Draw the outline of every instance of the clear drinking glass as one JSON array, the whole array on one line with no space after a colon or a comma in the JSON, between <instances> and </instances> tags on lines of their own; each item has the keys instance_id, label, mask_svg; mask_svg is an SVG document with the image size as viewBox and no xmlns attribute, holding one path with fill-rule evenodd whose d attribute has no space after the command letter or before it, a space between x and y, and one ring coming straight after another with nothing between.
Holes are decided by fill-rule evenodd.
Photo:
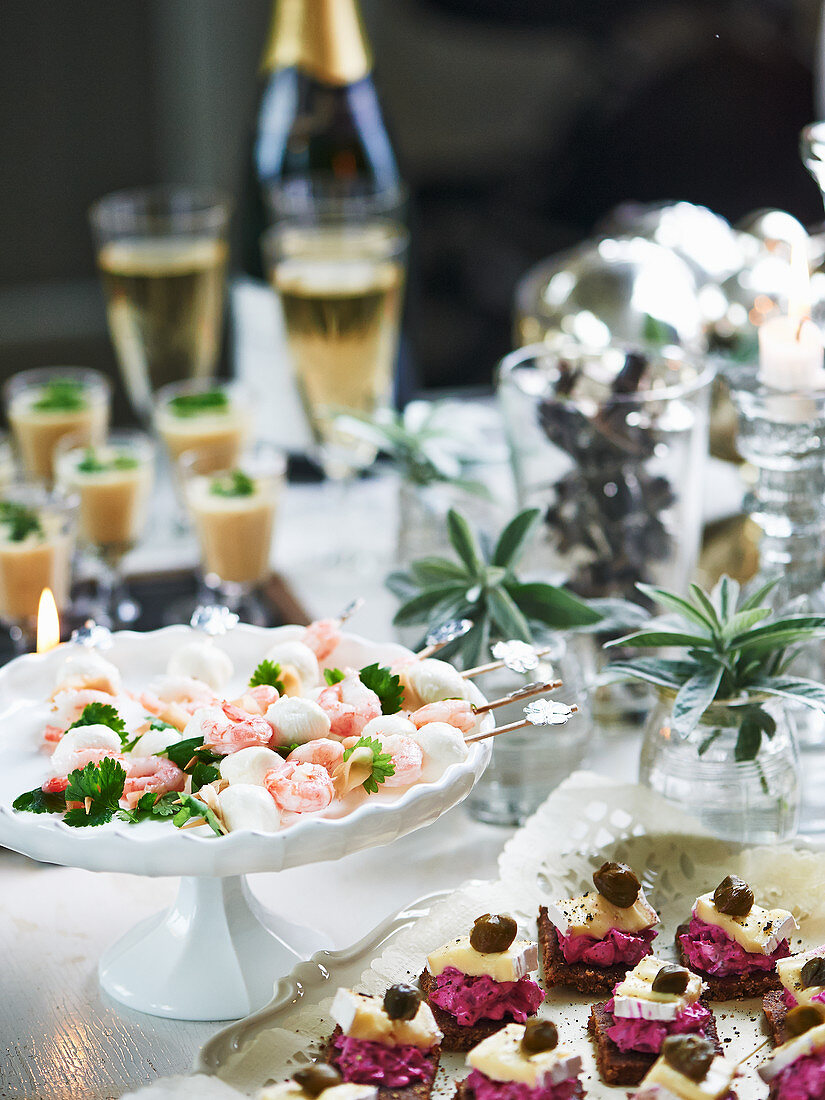
<instances>
[{"instance_id":1,"label":"clear drinking glass","mask_svg":"<svg viewBox=\"0 0 825 1100\"><path fill-rule=\"evenodd\" d=\"M111 627L133 622L141 610L126 593L122 567L124 557L138 542L145 528L154 482L155 443L144 432L120 431L111 434L104 445L88 446L69 436L60 443L56 457L56 480L61 489L79 499L78 534L82 547L94 556L98 567L96 602L88 609L88 614L102 625Z\"/></svg>"},{"instance_id":2,"label":"clear drinking glass","mask_svg":"<svg viewBox=\"0 0 825 1100\"><path fill-rule=\"evenodd\" d=\"M227 230L232 207L227 197L217 192L178 187L121 191L103 197L92 206L89 214L97 250L97 260L105 295L110 332L131 404L146 426L151 419L152 394L165 384L187 379L209 377L215 373L221 343L228 251Z\"/></svg>"},{"instance_id":3,"label":"clear drinking glass","mask_svg":"<svg viewBox=\"0 0 825 1100\"><path fill-rule=\"evenodd\" d=\"M391 404L409 236L403 222L404 204L399 192L352 195L336 194L320 183L306 182L274 190L269 196L275 224L262 238L264 257L281 306L289 354L303 404L326 476L341 481L370 465L376 456L375 447L348 433L340 421L341 414L368 416Z\"/></svg>"},{"instance_id":4,"label":"clear drinking glass","mask_svg":"<svg viewBox=\"0 0 825 1100\"><path fill-rule=\"evenodd\" d=\"M0 500L0 618L8 626L17 650L30 648L35 636L39 599L44 588L51 588L59 612L64 614L69 609L77 506L77 499L35 483L21 483L4 488Z\"/></svg>"},{"instance_id":5,"label":"clear drinking glass","mask_svg":"<svg viewBox=\"0 0 825 1100\"><path fill-rule=\"evenodd\" d=\"M285 478L286 463L284 453L269 443L259 442L225 468L216 470L210 460L197 452L186 453L181 457L180 466L187 506L198 538L204 583L220 601L248 621L266 625L266 616L256 591L269 574L269 566L277 509Z\"/></svg>"},{"instance_id":6,"label":"clear drinking glass","mask_svg":"<svg viewBox=\"0 0 825 1100\"><path fill-rule=\"evenodd\" d=\"M234 465L251 433L254 415L252 399L243 387L233 382L221 382L205 379L175 383L161 388L156 395L154 406L154 427L165 446L174 467L184 453L193 452L199 456L202 472L220 471Z\"/></svg>"},{"instance_id":7,"label":"clear drinking glass","mask_svg":"<svg viewBox=\"0 0 825 1100\"><path fill-rule=\"evenodd\" d=\"M6 381L4 392L7 415L22 468L27 478L51 485L54 475L54 456L59 441L66 436L73 436L88 444L100 444L105 437L110 417L111 387L109 380L97 370L73 367L48 367L19 372Z\"/></svg>"}]
</instances>

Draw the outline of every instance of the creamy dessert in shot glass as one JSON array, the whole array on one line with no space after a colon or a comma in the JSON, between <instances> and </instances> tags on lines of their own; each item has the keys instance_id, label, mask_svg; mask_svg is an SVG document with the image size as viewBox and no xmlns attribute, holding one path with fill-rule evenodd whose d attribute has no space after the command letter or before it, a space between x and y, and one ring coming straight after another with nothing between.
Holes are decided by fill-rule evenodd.
<instances>
[{"instance_id":1,"label":"creamy dessert in shot glass","mask_svg":"<svg viewBox=\"0 0 825 1100\"><path fill-rule=\"evenodd\" d=\"M285 461L282 452L267 444L260 444L242 457L237 465L217 472L208 470L209 463L196 453L184 456L181 462L186 500L200 544L202 566L208 584L218 587L235 586L249 591L262 582L267 574L278 500L284 479Z\"/></svg>"},{"instance_id":2,"label":"creamy dessert in shot glass","mask_svg":"<svg viewBox=\"0 0 825 1100\"><path fill-rule=\"evenodd\" d=\"M58 609L65 610L69 604L76 507L76 501L61 494L50 494L37 486L27 485L8 488L0 498L0 619L11 625L32 628L36 620L41 593L46 586L52 590Z\"/></svg>"},{"instance_id":3,"label":"creamy dessert in shot glass","mask_svg":"<svg viewBox=\"0 0 825 1100\"><path fill-rule=\"evenodd\" d=\"M28 477L50 484L54 474L54 458L58 442L68 434L89 445L102 443L108 427L112 387L105 376L92 369L54 367L20 372L9 379L4 389L8 418L23 468Z\"/></svg>"},{"instance_id":4,"label":"creamy dessert in shot glass","mask_svg":"<svg viewBox=\"0 0 825 1100\"><path fill-rule=\"evenodd\" d=\"M249 430L253 414L249 403L240 387L234 384L209 381L189 381L164 387L157 393L155 409L155 425L169 452L172 462L176 464L183 454L192 452L199 456L201 472L205 474L229 469L236 464Z\"/></svg>"},{"instance_id":5,"label":"creamy dessert in shot glass","mask_svg":"<svg viewBox=\"0 0 825 1100\"><path fill-rule=\"evenodd\" d=\"M143 530L151 497L154 473L154 444L141 432L119 432L111 435L105 444L98 446L85 446L70 438L62 442L56 457L56 476L58 484L64 491L76 494L79 500L78 532L82 541L94 548L102 556L114 557L126 552L136 544Z\"/></svg>"}]
</instances>

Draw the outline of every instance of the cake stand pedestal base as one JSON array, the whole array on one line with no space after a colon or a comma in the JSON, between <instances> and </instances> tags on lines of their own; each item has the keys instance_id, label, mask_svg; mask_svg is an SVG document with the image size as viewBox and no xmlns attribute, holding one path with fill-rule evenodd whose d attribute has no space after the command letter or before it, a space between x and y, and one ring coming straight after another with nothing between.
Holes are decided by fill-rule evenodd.
<instances>
[{"instance_id":1,"label":"cake stand pedestal base","mask_svg":"<svg viewBox=\"0 0 825 1100\"><path fill-rule=\"evenodd\" d=\"M244 875L224 878L182 877L179 893L171 908L136 925L101 957L98 970L101 987L110 997L133 1009L161 1017L198 1021L227 1020L245 1017L271 1001L276 981L310 954L333 945L323 934L290 923L267 911L250 891Z\"/></svg>"}]
</instances>

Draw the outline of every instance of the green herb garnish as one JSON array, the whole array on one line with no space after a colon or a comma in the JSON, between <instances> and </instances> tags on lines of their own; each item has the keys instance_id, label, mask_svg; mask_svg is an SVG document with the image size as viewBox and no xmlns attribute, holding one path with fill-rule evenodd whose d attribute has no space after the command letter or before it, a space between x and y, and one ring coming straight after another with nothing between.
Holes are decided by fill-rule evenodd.
<instances>
[{"instance_id":1,"label":"green herb garnish","mask_svg":"<svg viewBox=\"0 0 825 1100\"><path fill-rule=\"evenodd\" d=\"M172 744L162 751L158 751L157 755L164 755L184 771L188 770L190 763L194 769L197 763L213 764L222 758L204 746L202 735ZM191 763L195 757L195 764Z\"/></svg>"},{"instance_id":2,"label":"green herb garnish","mask_svg":"<svg viewBox=\"0 0 825 1100\"><path fill-rule=\"evenodd\" d=\"M12 805L15 810L37 813L64 813L66 808L65 792L44 792L40 786L33 790L20 795L13 801Z\"/></svg>"},{"instance_id":3,"label":"green herb garnish","mask_svg":"<svg viewBox=\"0 0 825 1100\"><path fill-rule=\"evenodd\" d=\"M360 669L359 677L363 685L373 691L379 698L383 714L391 714L400 711L404 696L404 690L400 682L399 676L392 673L390 668L375 663Z\"/></svg>"},{"instance_id":4,"label":"green herb garnish","mask_svg":"<svg viewBox=\"0 0 825 1100\"><path fill-rule=\"evenodd\" d=\"M128 470L137 468L139 464L138 459L131 455L124 453L117 454L110 459L104 460L99 458L94 448L88 447L85 452L83 459L77 465L76 469L82 473L100 473L115 470Z\"/></svg>"},{"instance_id":5,"label":"green herb garnish","mask_svg":"<svg viewBox=\"0 0 825 1100\"><path fill-rule=\"evenodd\" d=\"M283 694L285 690L283 682L280 678L282 674L282 670L280 664L264 658L258 665L250 678L248 686L252 688L259 686L273 686L279 693Z\"/></svg>"},{"instance_id":6,"label":"green herb garnish","mask_svg":"<svg viewBox=\"0 0 825 1100\"><path fill-rule=\"evenodd\" d=\"M289 745L280 746L276 746L275 751L285 759L290 755L292 751L299 747L299 743L296 742Z\"/></svg>"},{"instance_id":7,"label":"green herb garnish","mask_svg":"<svg viewBox=\"0 0 825 1100\"><path fill-rule=\"evenodd\" d=\"M221 836L223 832L216 816L205 804L191 795L181 794L180 799L181 807L175 814L172 820L174 825L179 828L193 817L198 816L202 817L216 835Z\"/></svg>"},{"instance_id":8,"label":"green herb garnish","mask_svg":"<svg viewBox=\"0 0 825 1100\"><path fill-rule=\"evenodd\" d=\"M73 827L102 825L110 821L119 809L119 800L123 793L126 776L126 772L119 762L107 756L97 764L89 763L82 769L77 769L69 774L65 796L66 802L77 802L85 804L67 812L64 818L66 824ZM85 802L90 799L87 813Z\"/></svg>"},{"instance_id":9,"label":"green herb garnish","mask_svg":"<svg viewBox=\"0 0 825 1100\"><path fill-rule=\"evenodd\" d=\"M54 411L78 411L86 408L88 403L85 391L86 387L82 382L69 379L55 379L45 384L40 397L32 403L31 408L37 411L49 412Z\"/></svg>"},{"instance_id":10,"label":"green herb garnish","mask_svg":"<svg viewBox=\"0 0 825 1100\"><path fill-rule=\"evenodd\" d=\"M226 497L241 497L254 495L255 489L255 484L252 478L240 470L236 470L212 480L209 490L211 494Z\"/></svg>"},{"instance_id":11,"label":"green herb garnish","mask_svg":"<svg viewBox=\"0 0 825 1100\"><path fill-rule=\"evenodd\" d=\"M135 807L131 810L123 809L118 810L116 816L121 820L131 823L136 823L156 817L163 818L173 816L180 809L180 797L179 792L171 791L160 795L150 791L142 795Z\"/></svg>"},{"instance_id":12,"label":"green herb garnish","mask_svg":"<svg viewBox=\"0 0 825 1100\"><path fill-rule=\"evenodd\" d=\"M345 673L340 669L336 668L332 669L329 668L322 671L327 685L331 686L345 679Z\"/></svg>"},{"instance_id":13,"label":"green herb garnish","mask_svg":"<svg viewBox=\"0 0 825 1100\"><path fill-rule=\"evenodd\" d=\"M71 729L91 725L104 725L117 733L120 738L122 746L127 745L128 735L124 721L113 705L98 702L94 702L86 705L78 718L67 729Z\"/></svg>"},{"instance_id":14,"label":"green herb garnish","mask_svg":"<svg viewBox=\"0 0 825 1100\"><path fill-rule=\"evenodd\" d=\"M395 768L391 756L383 751L383 747L378 739L361 736L355 744L344 752L343 761L347 761L355 750L361 748L367 748L371 750L373 755L372 772L362 785L368 793L377 793L379 785L384 783L385 779L395 774Z\"/></svg>"},{"instance_id":15,"label":"green herb garnish","mask_svg":"<svg viewBox=\"0 0 825 1100\"><path fill-rule=\"evenodd\" d=\"M4 500L0 502L0 523L9 524L8 537L10 541L22 541L30 534L35 533L42 536L44 534L40 518L36 510L16 502Z\"/></svg>"},{"instance_id":16,"label":"green herb garnish","mask_svg":"<svg viewBox=\"0 0 825 1100\"><path fill-rule=\"evenodd\" d=\"M221 390L208 390L200 393L184 394L173 397L169 402L168 406L173 415L182 418L187 418L210 413L223 413L229 410L230 404L228 395Z\"/></svg>"}]
</instances>

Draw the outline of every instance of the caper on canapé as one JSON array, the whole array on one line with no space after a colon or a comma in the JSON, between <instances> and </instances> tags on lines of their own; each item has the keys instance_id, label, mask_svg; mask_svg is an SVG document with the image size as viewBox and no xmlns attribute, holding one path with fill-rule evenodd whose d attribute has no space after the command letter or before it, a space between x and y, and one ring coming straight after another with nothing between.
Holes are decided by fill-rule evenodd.
<instances>
[{"instance_id":1,"label":"caper on canap\u00e9","mask_svg":"<svg viewBox=\"0 0 825 1100\"><path fill-rule=\"evenodd\" d=\"M516 937L518 929L516 921L507 915L497 914L485 914L475 919L470 935L470 946L480 953L498 953L506 951L511 945Z\"/></svg>"},{"instance_id":2,"label":"caper on canap\u00e9","mask_svg":"<svg viewBox=\"0 0 825 1100\"><path fill-rule=\"evenodd\" d=\"M699 1082L704 1080L716 1053L713 1045L706 1039L694 1034L667 1035L660 1049L668 1065L693 1082Z\"/></svg>"},{"instance_id":3,"label":"caper on canap\u00e9","mask_svg":"<svg viewBox=\"0 0 825 1100\"><path fill-rule=\"evenodd\" d=\"M617 907L623 909L631 908L637 900L641 886L640 881L630 867L622 863L607 861L593 875L593 881L597 890L608 902Z\"/></svg>"},{"instance_id":4,"label":"caper on canap\u00e9","mask_svg":"<svg viewBox=\"0 0 825 1100\"><path fill-rule=\"evenodd\" d=\"M679 995L685 992L689 983L690 977L689 971L685 968L675 964L665 964L659 970L654 977L651 988L653 992Z\"/></svg>"},{"instance_id":5,"label":"caper on canap\u00e9","mask_svg":"<svg viewBox=\"0 0 825 1100\"><path fill-rule=\"evenodd\" d=\"M825 1006L811 1004L807 1005L798 1005L788 1011L783 1026L785 1039L789 1039L803 1034L808 1031L825 1023Z\"/></svg>"},{"instance_id":6,"label":"caper on canap\u00e9","mask_svg":"<svg viewBox=\"0 0 825 1100\"><path fill-rule=\"evenodd\" d=\"M805 989L815 986L820 986L825 985L825 957L817 957L809 960L803 965L800 975L801 987Z\"/></svg>"},{"instance_id":7,"label":"caper on canap\u00e9","mask_svg":"<svg viewBox=\"0 0 825 1100\"><path fill-rule=\"evenodd\" d=\"M713 895L713 901L719 913L736 917L746 917L750 912L754 903L754 895L749 885L736 875L727 875L717 887Z\"/></svg>"},{"instance_id":8,"label":"caper on canap\u00e9","mask_svg":"<svg viewBox=\"0 0 825 1100\"><path fill-rule=\"evenodd\" d=\"M528 1055L554 1050L558 1044L558 1032L556 1026L552 1021L545 1019L533 1019L527 1021L520 1045L523 1052Z\"/></svg>"},{"instance_id":9,"label":"caper on canap\u00e9","mask_svg":"<svg viewBox=\"0 0 825 1100\"><path fill-rule=\"evenodd\" d=\"M393 1020L411 1020L415 1018L421 1001L421 994L414 986L404 983L398 983L388 988L383 999L383 1008L387 1016Z\"/></svg>"},{"instance_id":10,"label":"caper on canap\u00e9","mask_svg":"<svg viewBox=\"0 0 825 1100\"><path fill-rule=\"evenodd\" d=\"M305 1094L311 1097L318 1097L324 1090L342 1084L342 1076L334 1066L323 1063L315 1063L301 1069L294 1073L292 1078L302 1089Z\"/></svg>"}]
</instances>

